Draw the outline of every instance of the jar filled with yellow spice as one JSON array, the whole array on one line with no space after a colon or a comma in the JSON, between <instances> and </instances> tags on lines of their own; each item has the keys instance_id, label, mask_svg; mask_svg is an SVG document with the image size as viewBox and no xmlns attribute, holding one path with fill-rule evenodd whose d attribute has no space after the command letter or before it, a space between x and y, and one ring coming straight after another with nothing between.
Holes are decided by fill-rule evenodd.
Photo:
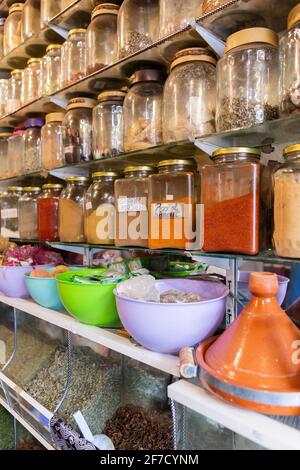
<instances>
[{"instance_id":1,"label":"jar filled with yellow spice","mask_svg":"<svg viewBox=\"0 0 300 470\"><path fill-rule=\"evenodd\" d=\"M84 200L89 184L89 178L80 176L74 176L66 179L67 184L66 188L62 191L59 202L59 235L60 241L70 243L81 243L85 241L84 226Z\"/></svg>"}]
</instances>

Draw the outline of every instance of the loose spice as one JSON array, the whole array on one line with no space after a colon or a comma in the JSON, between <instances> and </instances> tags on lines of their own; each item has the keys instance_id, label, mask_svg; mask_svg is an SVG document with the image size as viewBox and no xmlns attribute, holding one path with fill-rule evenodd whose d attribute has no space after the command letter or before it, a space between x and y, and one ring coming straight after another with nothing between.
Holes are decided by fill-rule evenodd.
<instances>
[{"instance_id":1,"label":"loose spice","mask_svg":"<svg viewBox=\"0 0 300 470\"><path fill-rule=\"evenodd\" d=\"M80 203L80 205L73 201L69 199L60 199L59 206L59 231L60 241L65 242L76 243L85 242L84 225L84 209Z\"/></svg>"}]
</instances>

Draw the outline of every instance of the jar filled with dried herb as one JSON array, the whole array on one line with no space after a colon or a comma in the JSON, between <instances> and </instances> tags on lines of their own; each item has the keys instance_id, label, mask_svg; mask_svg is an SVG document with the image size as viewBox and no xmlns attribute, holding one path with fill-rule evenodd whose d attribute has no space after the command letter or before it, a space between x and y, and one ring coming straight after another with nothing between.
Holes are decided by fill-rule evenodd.
<instances>
[{"instance_id":1,"label":"jar filled with dried herb","mask_svg":"<svg viewBox=\"0 0 300 470\"><path fill-rule=\"evenodd\" d=\"M4 51L4 55L8 54L17 47L21 44L21 27L22 15L24 4L22 3L14 3L9 10L9 15L5 23L4 30L4 45L3 47Z\"/></svg>"},{"instance_id":2,"label":"jar filled with dried herb","mask_svg":"<svg viewBox=\"0 0 300 470\"><path fill-rule=\"evenodd\" d=\"M59 184L47 184L42 187L42 192L38 198L37 202L38 214L38 239L42 241L59 241L59 201L60 195L63 189L63 186Z\"/></svg>"},{"instance_id":3,"label":"jar filled with dried herb","mask_svg":"<svg viewBox=\"0 0 300 470\"><path fill-rule=\"evenodd\" d=\"M41 159L41 129L45 123L44 119L40 118L32 118L25 121L25 137L24 135L25 142L24 169L25 173L28 172L28 173L40 170L42 168Z\"/></svg>"},{"instance_id":4,"label":"jar filled with dried herb","mask_svg":"<svg viewBox=\"0 0 300 470\"><path fill-rule=\"evenodd\" d=\"M23 192L23 187L12 186L8 188L7 195L2 197L1 202L1 236L7 238L19 238L19 233L18 210L18 199L22 196Z\"/></svg>"},{"instance_id":5,"label":"jar filled with dried herb","mask_svg":"<svg viewBox=\"0 0 300 470\"><path fill-rule=\"evenodd\" d=\"M37 206L37 200L41 190L39 187L25 187L23 195L19 198L18 203L19 230L19 235L21 239L28 240L38 240L38 229Z\"/></svg>"},{"instance_id":6,"label":"jar filled with dried herb","mask_svg":"<svg viewBox=\"0 0 300 470\"><path fill-rule=\"evenodd\" d=\"M68 35L68 39L64 46L65 60L61 64L61 73L64 78L63 86L67 86L84 78L86 74L86 29L72 29Z\"/></svg>"},{"instance_id":7,"label":"jar filled with dried herb","mask_svg":"<svg viewBox=\"0 0 300 470\"><path fill-rule=\"evenodd\" d=\"M42 95L45 96L50 95L56 92L60 88L61 80L61 58L62 46L59 44L52 44L47 47L46 54L42 60Z\"/></svg>"},{"instance_id":8,"label":"jar filled with dried herb","mask_svg":"<svg viewBox=\"0 0 300 470\"><path fill-rule=\"evenodd\" d=\"M25 141L25 130L23 126L19 126L14 129L13 133L9 135L8 142L8 151L9 159L8 163L9 169L9 173L10 177L21 176L24 170L24 163Z\"/></svg>"}]
</instances>

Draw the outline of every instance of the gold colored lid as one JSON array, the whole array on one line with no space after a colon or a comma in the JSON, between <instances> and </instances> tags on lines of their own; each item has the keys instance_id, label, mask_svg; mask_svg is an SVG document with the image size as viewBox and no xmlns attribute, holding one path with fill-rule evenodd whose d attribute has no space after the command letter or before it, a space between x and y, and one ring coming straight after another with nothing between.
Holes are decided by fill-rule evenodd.
<instances>
[{"instance_id":1,"label":"gold colored lid","mask_svg":"<svg viewBox=\"0 0 300 470\"><path fill-rule=\"evenodd\" d=\"M46 51L47 53L52 50L57 49L61 49L62 45L60 44L51 44L47 47Z\"/></svg>"},{"instance_id":2,"label":"gold colored lid","mask_svg":"<svg viewBox=\"0 0 300 470\"><path fill-rule=\"evenodd\" d=\"M64 186L60 184L53 184L49 183L44 185L43 184L42 189L63 189Z\"/></svg>"},{"instance_id":3,"label":"gold colored lid","mask_svg":"<svg viewBox=\"0 0 300 470\"><path fill-rule=\"evenodd\" d=\"M176 54L172 63L171 64L171 71L178 65L189 62L197 61L202 62L206 62L210 63L216 67L217 61L215 56L212 51L207 48L200 48L196 47L194 48L190 48L180 51Z\"/></svg>"},{"instance_id":4,"label":"gold colored lid","mask_svg":"<svg viewBox=\"0 0 300 470\"><path fill-rule=\"evenodd\" d=\"M213 159L220 156L224 155L237 154L248 154L256 156L261 156L261 150L256 148L238 147L229 147L225 148L222 148L215 151L212 155Z\"/></svg>"},{"instance_id":5,"label":"gold colored lid","mask_svg":"<svg viewBox=\"0 0 300 470\"><path fill-rule=\"evenodd\" d=\"M266 28L256 27L258 28L250 28L241 30L229 36L227 40L225 52L226 53L238 47L248 44L259 43L263 43L268 44L274 47L278 47L279 43L278 37L276 33L272 29Z\"/></svg>"},{"instance_id":6,"label":"gold colored lid","mask_svg":"<svg viewBox=\"0 0 300 470\"><path fill-rule=\"evenodd\" d=\"M10 186L9 188L8 186L8 191L12 192L19 191L17 192L21 191L24 191L24 188L22 187L14 186Z\"/></svg>"},{"instance_id":7,"label":"gold colored lid","mask_svg":"<svg viewBox=\"0 0 300 470\"><path fill-rule=\"evenodd\" d=\"M109 99L118 98L125 98L126 94L126 92L121 90L108 90L110 91L105 91L100 93L97 98L100 101L108 101Z\"/></svg>"},{"instance_id":8,"label":"gold colored lid","mask_svg":"<svg viewBox=\"0 0 300 470\"><path fill-rule=\"evenodd\" d=\"M284 148L283 153L284 156L288 156L286 155L296 152L300 152L300 144L292 144L294 145L290 145Z\"/></svg>"},{"instance_id":9,"label":"gold colored lid","mask_svg":"<svg viewBox=\"0 0 300 470\"><path fill-rule=\"evenodd\" d=\"M186 166L196 166L196 163L192 160L187 160L176 159L172 160L167 160L159 162L157 166L159 167L157 168L163 168L163 167L179 165Z\"/></svg>"},{"instance_id":10,"label":"gold colored lid","mask_svg":"<svg viewBox=\"0 0 300 470\"><path fill-rule=\"evenodd\" d=\"M300 3L298 3L290 12L288 16L288 29L292 28L300 19Z\"/></svg>"},{"instance_id":11,"label":"gold colored lid","mask_svg":"<svg viewBox=\"0 0 300 470\"><path fill-rule=\"evenodd\" d=\"M10 131L0 132L0 138L5 138L9 137L13 135L13 129Z\"/></svg>"},{"instance_id":12,"label":"gold colored lid","mask_svg":"<svg viewBox=\"0 0 300 470\"><path fill-rule=\"evenodd\" d=\"M27 192L40 192L41 190L41 188L39 187L24 187L24 191Z\"/></svg>"},{"instance_id":13,"label":"gold colored lid","mask_svg":"<svg viewBox=\"0 0 300 470\"><path fill-rule=\"evenodd\" d=\"M89 180L89 178L88 177L78 176L74 176L66 178L66 181L69 182L88 182Z\"/></svg>"},{"instance_id":14,"label":"gold colored lid","mask_svg":"<svg viewBox=\"0 0 300 470\"><path fill-rule=\"evenodd\" d=\"M11 14L11 13L19 11L20 13L23 10L24 6L24 4L22 3L17 3L13 4L9 10L9 14Z\"/></svg>"},{"instance_id":15,"label":"gold colored lid","mask_svg":"<svg viewBox=\"0 0 300 470\"><path fill-rule=\"evenodd\" d=\"M86 29L80 28L76 28L78 29L73 29L69 31L68 35L68 39L71 35L78 33L86 33Z\"/></svg>"},{"instance_id":16,"label":"gold colored lid","mask_svg":"<svg viewBox=\"0 0 300 470\"><path fill-rule=\"evenodd\" d=\"M118 174L120 173L107 171L104 171L100 172L96 172L92 174L92 178L103 177L117 177L121 176Z\"/></svg>"},{"instance_id":17,"label":"gold colored lid","mask_svg":"<svg viewBox=\"0 0 300 470\"><path fill-rule=\"evenodd\" d=\"M62 122L64 120L65 114L66 113L50 113L46 115L46 124L53 122Z\"/></svg>"},{"instance_id":18,"label":"gold colored lid","mask_svg":"<svg viewBox=\"0 0 300 470\"><path fill-rule=\"evenodd\" d=\"M109 14L118 15L119 10L120 8L118 5L110 3L104 3L95 7L92 13L92 17L91 18L92 20L96 17L103 14Z\"/></svg>"},{"instance_id":19,"label":"gold colored lid","mask_svg":"<svg viewBox=\"0 0 300 470\"><path fill-rule=\"evenodd\" d=\"M22 75L23 71L22 69L14 69L13 71L12 69L11 75L16 75L21 73Z\"/></svg>"},{"instance_id":20,"label":"gold colored lid","mask_svg":"<svg viewBox=\"0 0 300 470\"><path fill-rule=\"evenodd\" d=\"M32 58L28 60L27 65L29 65L35 63L40 63L42 59L40 58Z\"/></svg>"},{"instance_id":21,"label":"gold colored lid","mask_svg":"<svg viewBox=\"0 0 300 470\"><path fill-rule=\"evenodd\" d=\"M125 175L127 173L143 171L148 172L155 172L155 169L151 166L129 166L125 168L124 171Z\"/></svg>"},{"instance_id":22,"label":"gold colored lid","mask_svg":"<svg viewBox=\"0 0 300 470\"><path fill-rule=\"evenodd\" d=\"M69 101L67 108L67 110L69 110L79 108L85 108L92 109L97 105L97 101L95 99L82 97L83 98L75 98Z\"/></svg>"}]
</instances>

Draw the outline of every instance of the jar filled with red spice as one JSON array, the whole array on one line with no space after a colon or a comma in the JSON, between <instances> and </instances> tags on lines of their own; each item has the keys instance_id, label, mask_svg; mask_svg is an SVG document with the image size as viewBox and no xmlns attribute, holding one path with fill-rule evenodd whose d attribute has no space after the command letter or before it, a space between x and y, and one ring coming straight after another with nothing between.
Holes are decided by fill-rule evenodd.
<instances>
[{"instance_id":1,"label":"jar filled with red spice","mask_svg":"<svg viewBox=\"0 0 300 470\"><path fill-rule=\"evenodd\" d=\"M63 189L63 186L59 184L47 184L42 187L43 190L37 201L38 213L38 234L39 240L44 241L59 241L59 217L58 213L59 207L59 201L60 195Z\"/></svg>"},{"instance_id":2,"label":"jar filled with red spice","mask_svg":"<svg viewBox=\"0 0 300 470\"><path fill-rule=\"evenodd\" d=\"M251 148L226 148L215 151L212 157L214 165L205 165L201 170L201 201L204 207L204 252L228 252L254 255L259 252L260 222L260 150Z\"/></svg>"}]
</instances>

